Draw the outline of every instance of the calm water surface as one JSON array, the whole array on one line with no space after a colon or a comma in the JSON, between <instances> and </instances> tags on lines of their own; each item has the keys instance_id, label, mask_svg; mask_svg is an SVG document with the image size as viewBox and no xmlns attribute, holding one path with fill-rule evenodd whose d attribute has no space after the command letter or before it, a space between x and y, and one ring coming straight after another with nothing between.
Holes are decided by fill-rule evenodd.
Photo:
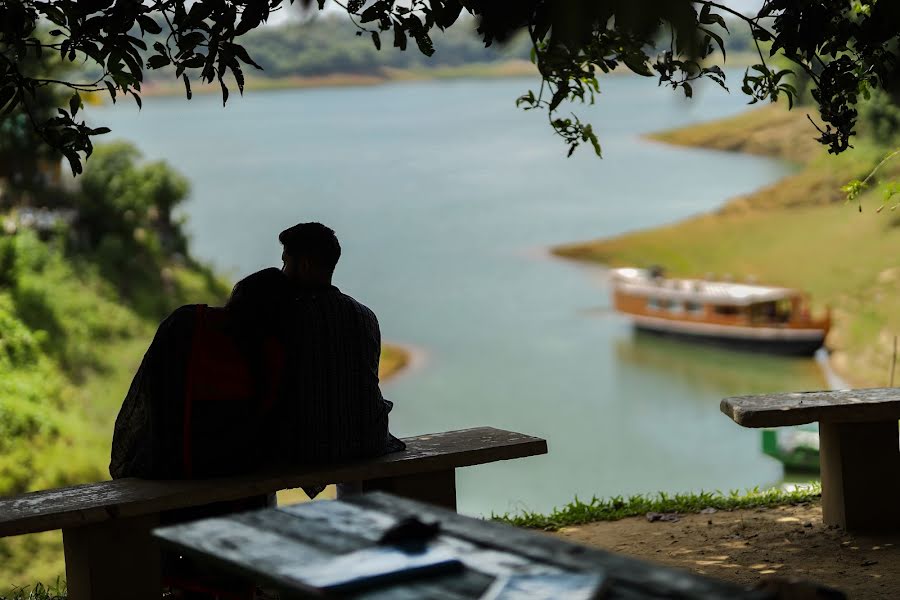
<instances>
[{"instance_id":1,"label":"calm water surface","mask_svg":"<svg viewBox=\"0 0 900 600\"><path fill-rule=\"evenodd\" d=\"M407 374L383 386L386 395L396 402L392 427L399 436L490 424L548 438L550 455L461 470L458 481L461 511L483 514L523 509L546 511L573 499L641 492L740 488L777 482L781 466L760 454L758 432L738 427L718 411L719 400L726 395L788 389L822 388L824 381L814 362L728 353L636 336L622 318L612 313L603 269L551 259L544 249L554 244L605 236L666 223L715 207L728 197L751 191L786 174L791 167L767 159L669 147L642 140L640 134L737 113L745 109L744 98L710 90L687 104L648 79L610 77L596 107L580 110L598 127L606 158L598 160L584 150L570 159L539 114L516 111L512 102L533 80L430 82L363 88L252 93L223 109L217 96L147 100L140 114L132 105L93 110L118 136L135 140L150 158L164 157L193 180L193 194L186 206L195 254L237 277L280 262L276 232L297 221L320 220L336 228L345 251L335 281L343 290L370 305L380 317L384 338L418 348L421 360Z\"/></svg>"}]
</instances>

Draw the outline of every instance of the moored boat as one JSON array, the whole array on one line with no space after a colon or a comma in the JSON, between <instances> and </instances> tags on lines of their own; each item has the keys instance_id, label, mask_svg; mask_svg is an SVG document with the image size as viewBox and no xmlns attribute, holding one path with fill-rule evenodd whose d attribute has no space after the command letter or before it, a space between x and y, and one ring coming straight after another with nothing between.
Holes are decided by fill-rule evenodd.
<instances>
[{"instance_id":1,"label":"moored boat","mask_svg":"<svg viewBox=\"0 0 900 600\"><path fill-rule=\"evenodd\" d=\"M785 471L801 473L818 473L820 469L819 458L820 447L818 425L814 423L797 426L774 429L763 429L761 433L763 453L774 458L783 464Z\"/></svg>"},{"instance_id":2,"label":"moored boat","mask_svg":"<svg viewBox=\"0 0 900 600\"><path fill-rule=\"evenodd\" d=\"M817 318L811 317L808 295L792 288L706 279L681 279L665 277L660 269L619 268L611 270L611 282L615 309L629 317L637 328L655 333L726 345L756 351L794 355L811 355L823 345L830 326L830 314Z\"/></svg>"}]
</instances>

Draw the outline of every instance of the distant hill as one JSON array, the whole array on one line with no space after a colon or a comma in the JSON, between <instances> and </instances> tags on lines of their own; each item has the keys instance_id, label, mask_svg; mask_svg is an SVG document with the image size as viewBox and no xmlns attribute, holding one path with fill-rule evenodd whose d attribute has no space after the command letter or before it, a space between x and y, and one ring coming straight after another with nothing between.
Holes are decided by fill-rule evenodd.
<instances>
[{"instance_id":1,"label":"distant hill","mask_svg":"<svg viewBox=\"0 0 900 600\"><path fill-rule=\"evenodd\" d=\"M498 65L512 61L529 61L531 46L527 36L520 36L503 45L495 44L486 48L475 33L476 22L471 19L433 37L435 52L431 57L424 56L411 38L406 52L393 47L393 33L387 32L382 33L382 50L376 49L369 34L356 35L358 30L345 16L325 15L301 22L289 22L276 26L259 28L241 37L241 42L254 61L264 68L262 72L246 66L244 73L249 79L315 79L337 75L386 77L399 71L446 70L468 65ZM174 70L168 68L146 73L149 82L175 82ZM147 39L148 47L156 39Z\"/></svg>"},{"instance_id":2,"label":"distant hill","mask_svg":"<svg viewBox=\"0 0 900 600\"><path fill-rule=\"evenodd\" d=\"M303 21L291 21L254 30L241 37L241 41L251 57L264 69L260 72L250 67L244 69L248 88L262 89L266 88L372 84L390 80L414 78L531 76L537 70L530 63L532 45L527 34L523 33L504 44L495 43L486 48L476 32L477 21L466 17L445 32L435 31L433 39L435 51L431 58L422 54L410 38L405 52L395 47L393 32L381 32L382 50L377 50L368 32L357 35L359 29L342 14L322 14ZM750 35L739 24L730 23L732 33L726 39L730 65L742 66L755 61L756 55L750 56ZM149 85L146 92L160 94L181 93L181 85L173 70L166 68L147 72ZM651 58L666 49L669 37L661 36L658 48L647 49ZM195 91L218 92L218 85L207 88L196 86ZM145 39L150 47L156 39Z\"/></svg>"},{"instance_id":3,"label":"distant hill","mask_svg":"<svg viewBox=\"0 0 900 600\"><path fill-rule=\"evenodd\" d=\"M474 20L469 20L442 33L434 39L435 52L432 57L425 56L416 48L414 40L409 40L409 47L405 52L393 47L393 35L389 32L383 33L382 50L377 50L368 34L358 36L356 27L345 18L329 15L301 23L289 23L276 27L258 29L243 37L244 45L254 60L262 66L266 77L319 76L336 73L351 74L374 74L385 68L400 69L457 66L474 63L485 63L529 59L531 46L527 37L521 36L504 45L496 45L486 48L476 35Z\"/></svg>"}]
</instances>

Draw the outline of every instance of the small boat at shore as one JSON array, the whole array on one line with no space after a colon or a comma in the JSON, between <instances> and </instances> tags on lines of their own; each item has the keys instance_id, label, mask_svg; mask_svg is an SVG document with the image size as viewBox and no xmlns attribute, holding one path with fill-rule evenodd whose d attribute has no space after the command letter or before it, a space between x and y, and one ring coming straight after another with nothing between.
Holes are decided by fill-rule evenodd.
<instances>
[{"instance_id":1,"label":"small boat at shore","mask_svg":"<svg viewBox=\"0 0 900 600\"><path fill-rule=\"evenodd\" d=\"M799 473L819 473L820 469L819 457L820 447L818 425L814 423L797 426L774 429L765 429L761 430L762 448L763 453L781 462L786 472Z\"/></svg>"},{"instance_id":2,"label":"small boat at shore","mask_svg":"<svg viewBox=\"0 0 900 600\"><path fill-rule=\"evenodd\" d=\"M830 327L830 313L818 319L810 316L809 299L805 293L791 288L705 279L682 279L665 277L661 269L618 268L610 270L615 310L629 316L636 328L650 332L762 352L792 355L811 355L822 346Z\"/></svg>"}]
</instances>

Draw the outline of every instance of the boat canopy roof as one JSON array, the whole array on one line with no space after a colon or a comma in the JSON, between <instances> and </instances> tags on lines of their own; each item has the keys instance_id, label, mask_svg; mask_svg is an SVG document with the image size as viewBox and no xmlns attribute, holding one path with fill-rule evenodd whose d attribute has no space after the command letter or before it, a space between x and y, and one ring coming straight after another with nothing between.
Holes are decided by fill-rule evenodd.
<instances>
[{"instance_id":1,"label":"boat canopy roof","mask_svg":"<svg viewBox=\"0 0 900 600\"><path fill-rule=\"evenodd\" d=\"M650 270L633 268L612 269L611 276L614 288L618 291L633 295L708 304L743 306L786 299L802 295L799 291L789 288L698 279L680 279L661 277L654 277Z\"/></svg>"}]
</instances>

